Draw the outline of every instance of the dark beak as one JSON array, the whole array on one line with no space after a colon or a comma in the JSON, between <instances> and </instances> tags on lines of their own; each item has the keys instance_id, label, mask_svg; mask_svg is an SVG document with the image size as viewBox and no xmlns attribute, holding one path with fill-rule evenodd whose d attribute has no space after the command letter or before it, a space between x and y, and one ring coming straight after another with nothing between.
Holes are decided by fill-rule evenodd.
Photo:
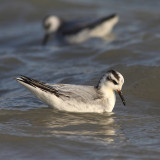
<instances>
[{"instance_id":1,"label":"dark beak","mask_svg":"<svg viewBox=\"0 0 160 160\"><path fill-rule=\"evenodd\" d=\"M125 107L126 103L121 91L119 90L117 90L117 92L119 95Z\"/></svg>"},{"instance_id":2,"label":"dark beak","mask_svg":"<svg viewBox=\"0 0 160 160\"><path fill-rule=\"evenodd\" d=\"M50 36L48 35L50 34L45 34L44 39L43 37L42 45L46 45L46 44L48 41Z\"/></svg>"}]
</instances>

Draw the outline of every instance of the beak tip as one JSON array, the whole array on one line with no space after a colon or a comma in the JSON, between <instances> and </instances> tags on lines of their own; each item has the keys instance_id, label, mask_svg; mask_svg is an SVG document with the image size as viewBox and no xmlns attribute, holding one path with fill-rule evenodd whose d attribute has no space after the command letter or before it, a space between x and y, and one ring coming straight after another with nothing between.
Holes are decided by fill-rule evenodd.
<instances>
[{"instance_id":1,"label":"beak tip","mask_svg":"<svg viewBox=\"0 0 160 160\"><path fill-rule=\"evenodd\" d=\"M118 93L121 99L124 106L126 106L126 103L121 91L119 90L117 90Z\"/></svg>"},{"instance_id":2,"label":"beak tip","mask_svg":"<svg viewBox=\"0 0 160 160\"><path fill-rule=\"evenodd\" d=\"M42 41L42 44L44 47L47 43L49 38L49 34L45 34L45 35Z\"/></svg>"}]
</instances>

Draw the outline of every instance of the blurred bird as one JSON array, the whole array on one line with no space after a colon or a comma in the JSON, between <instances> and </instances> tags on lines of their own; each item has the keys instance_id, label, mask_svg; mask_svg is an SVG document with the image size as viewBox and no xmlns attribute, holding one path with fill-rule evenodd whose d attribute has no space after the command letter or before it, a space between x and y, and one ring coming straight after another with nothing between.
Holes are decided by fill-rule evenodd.
<instances>
[{"instance_id":1,"label":"blurred bird","mask_svg":"<svg viewBox=\"0 0 160 160\"><path fill-rule=\"evenodd\" d=\"M50 15L45 17L43 21L43 27L45 31L45 34L42 43L44 46L48 41L50 36L54 33L55 33L56 38L59 39L63 40L68 43L80 43L90 38L97 37L101 38L105 36L110 33L117 22L118 22L119 18L117 14L111 14L111 15L95 19L81 19L77 20L65 21L58 17L54 15Z\"/></svg>"},{"instance_id":2,"label":"blurred bird","mask_svg":"<svg viewBox=\"0 0 160 160\"><path fill-rule=\"evenodd\" d=\"M49 84L41 82L25 76L22 76L15 79L23 85L39 98L42 101L51 106L60 110L72 112L96 112L100 113L105 112L112 112L113 109L115 104L116 99L114 91L117 91L124 105L125 105L125 101L121 91L124 82L124 78L123 77L119 72L112 70L110 70L101 78L96 86L77 85L67 84Z\"/></svg>"}]
</instances>

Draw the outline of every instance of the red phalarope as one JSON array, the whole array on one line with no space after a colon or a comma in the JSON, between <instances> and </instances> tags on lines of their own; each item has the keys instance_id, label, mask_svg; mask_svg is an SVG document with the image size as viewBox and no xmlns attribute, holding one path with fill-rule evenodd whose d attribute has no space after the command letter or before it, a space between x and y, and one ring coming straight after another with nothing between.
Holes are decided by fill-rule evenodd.
<instances>
[{"instance_id":1,"label":"red phalarope","mask_svg":"<svg viewBox=\"0 0 160 160\"><path fill-rule=\"evenodd\" d=\"M93 37L97 37L101 38L105 36L110 33L117 22L118 22L119 18L117 14L113 14L111 15L95 19L83 19L77 20L65 21L58 17L59 16L52 15L46 16L43 21L43 26L45 33L42 43L44 46L48 41L50 36L53 34L55 35L57 39L63 40L68 43L79 43L83 42L88 39Z\"/></svg>"},{"instance_id":2,"label":"red phalarope","mask_svg":"<svg viewBox=\"0 0 160 160\"><path fill-rule=\"evenodd\" d=\"M95 112L99 113L106 112L112 112L113 108L114 108L116 99L114 91L117 91L124 105L125 105L125 101L122 94L121 90L124 82L124 78L123 77L119 72L112 70L110 70L100 79L97 85L97 86L76 85L68 84L49 84L41 82L25 76L22 76L15 79L23 85L28 89L42 101L50 106L51 106L60 110L72 112Z\"/></svg>"}]
</instances>

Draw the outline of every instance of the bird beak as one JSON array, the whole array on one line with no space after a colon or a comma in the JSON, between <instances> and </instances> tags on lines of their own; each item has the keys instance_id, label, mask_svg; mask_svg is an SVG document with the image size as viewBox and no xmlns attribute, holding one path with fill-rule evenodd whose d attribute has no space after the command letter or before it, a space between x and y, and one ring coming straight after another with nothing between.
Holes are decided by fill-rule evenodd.
<instances>
[{"instance_id":1,"label":"bird beak","mask_svg":"<svg viewBox=\"0 0 160 160\"><path fill-rule=\"evenodd\" d=\"M50 36L48 35L50 34L45 34L44 39L43 37L42 45L46 45L46 44L48 41Z\"/></svg>"},{"instance_id":2,"label":"bird beak","mask_svg":"<svg viewBox=\"0 0 160 160\"><path fill-rule=\"evenodd\" d=\"M125 107L126 103L125 100L122 94L121 90L117 90L117 92L119 95Z\"/></svg>"}]
</instances>

